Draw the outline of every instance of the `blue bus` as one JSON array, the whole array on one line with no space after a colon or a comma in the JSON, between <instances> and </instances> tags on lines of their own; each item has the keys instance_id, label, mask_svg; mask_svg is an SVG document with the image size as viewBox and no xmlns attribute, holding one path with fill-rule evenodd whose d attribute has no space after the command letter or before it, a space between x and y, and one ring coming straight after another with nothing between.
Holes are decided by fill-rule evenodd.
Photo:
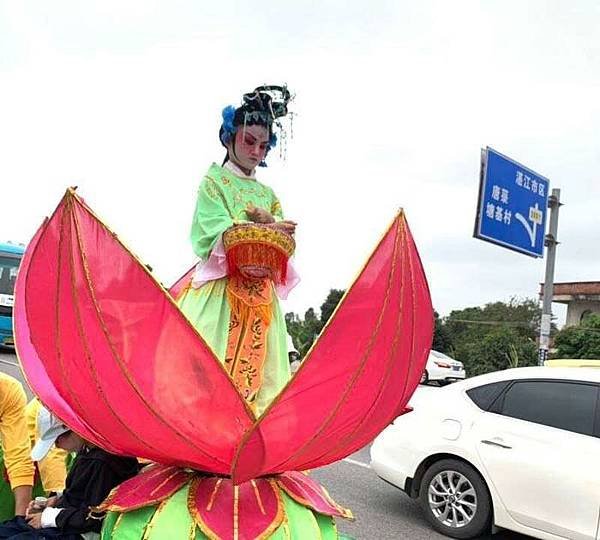
<instances>
[{"instance_id":1,"label":"blue bus","mask_svg":"<svg viewBox=\"0 0 600 540\"><path fill-rule=\"evenodd\" d=\"M18 268L25 250L25 246L8 243L0 243L0 345L14 347L12 316L14 301L14 290Z\"/></svg>"}]
</instances>

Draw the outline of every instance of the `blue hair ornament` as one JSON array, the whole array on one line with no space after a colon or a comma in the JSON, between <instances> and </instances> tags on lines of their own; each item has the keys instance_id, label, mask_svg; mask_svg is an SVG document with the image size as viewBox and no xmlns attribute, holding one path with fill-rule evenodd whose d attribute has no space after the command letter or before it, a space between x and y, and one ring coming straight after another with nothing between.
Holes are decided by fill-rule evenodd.
<instances>
[{"instance_id":1,"label":"blue hair ornament","mask_svg":"<svg viewBox=\"0 0 600 540\"><path fill-rule=\"evenodd\" d=\"M222 112L222 120L223 118L222 127L223 132L222 141L225 145L231 140L235 132L235 128L233 123L236 110L235 106L229 105L224 108Z\"/></svg>"}]
</instances>

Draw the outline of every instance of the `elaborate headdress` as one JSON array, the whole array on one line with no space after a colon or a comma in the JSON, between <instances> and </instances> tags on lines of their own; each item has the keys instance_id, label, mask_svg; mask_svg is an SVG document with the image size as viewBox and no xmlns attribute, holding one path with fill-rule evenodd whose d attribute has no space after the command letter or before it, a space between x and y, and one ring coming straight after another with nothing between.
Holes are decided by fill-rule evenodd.
<instances>
[{"instance_id":1,"label":"elaborate headdress","mask_svg":"<svg viewBox=\"0 0 600 540\"><path fill-rule=\"evenodd\" d=\"M288 138L280 120L288 114L288 104L293 98L286 86L268 85L258 86L254 91L243 95L242 104L237 108L231 105L224 108L222 112L222 124L219 131L219 138L223 146L227 146L240 126L259 125L265 126L269 132L269 140L267 152L277 145L277 136L274 131L274 126L277 127L284 141ZM258 166L266 166L264 160Z\"/></svg>"}]
</instances>

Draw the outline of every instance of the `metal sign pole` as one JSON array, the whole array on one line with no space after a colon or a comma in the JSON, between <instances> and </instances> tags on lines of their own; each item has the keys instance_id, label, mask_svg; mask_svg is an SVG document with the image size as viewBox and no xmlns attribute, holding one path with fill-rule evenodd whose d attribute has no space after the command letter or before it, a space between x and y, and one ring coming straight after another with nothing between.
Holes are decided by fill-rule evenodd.
<instances>
[{"instance_id":1,"label":"metal sign pole","mask_svg":"<svg viewBox=\"0 0 600 540\"><path fill-rule=\"evenodd\" d=\"M539 365L543 365L548 356L551 324L551 309L554 285L554 278L556 251L556 247L559 243L557 239L559 209L561 205L560 200L560 189L553 189L552 194L548 199L548 207L550 208L549 231L545 239L545 245L547 249L545 278L543 290L543 296L542 315L540 328L539 359Z\"/></svg>"}]
</instances>

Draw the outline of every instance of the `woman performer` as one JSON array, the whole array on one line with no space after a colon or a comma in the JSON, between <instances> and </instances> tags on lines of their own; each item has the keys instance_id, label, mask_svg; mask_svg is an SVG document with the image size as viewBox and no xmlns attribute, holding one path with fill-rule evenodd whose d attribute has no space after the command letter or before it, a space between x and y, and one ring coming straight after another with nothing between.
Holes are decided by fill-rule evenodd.
<instances>
[{"instance_id":1,"label":"woman performer","mask_svg":"<svg viewBox=\"0 0 600 540\"><path fill-rule=\"evenodd\" d=\"M212 164L200 185L191 230L191 240L194 251L201 260L189 286L180 294L177 303L223 363L239 390L256 414L260 415L289 379L290 375L285 321L279 306L277 294L284 298L298 280L292 269L287 270L287 282L278 284L263 269L247 266L242 275L229 275L222 235L233 226L248 223L270 224L273 229L293 236L297 224L283 218L281 206L272 189L255 179L256 166L265 166L264 160L277 141L273 129L278 118L285 115L290 94L285 87L260 87L244 96L243 104L237 108L230 106L223 110L223 121L219 133L220 140L227 152L222 166ZM280 100L272 99L274 93Z\"/></svg>"},{"instance_id":2,"label":"woman performer","mask_svg":"<svg viewBox=\"0 0 600 540\"><path fill-rule=\"evenodd\" d=\"M273 190L255 179L256 167L265 165L264 159L277 142L273 129L278 119L286 114L290 95L285 87L258 87L254 92L244 95L241 107L225 107L219 137L227 152L223 165L212 164L200 185L191 230L191 239L194 251L201 259L190 282L176 297L178 305L224 365L240 393L258 417L290 379L286 325L276 297L285 298L298 279L287 257L277 260L277 252L291 254L296 223L283 218L281 206ZM104 508L115 509L107 514L102 538L111 540L134 539L155 540L168 537L179 538L177 531L185 531L181 537L197 540L220 537L196 526L188 511L188 491L185 487L160 504L120 513L118 504L107 501ZM332 515L322 514L280 492L283 513L259 537L281 540L293 538L334 540L339 537ZM224 511L224 520L239 520L234 505L242 505L236 494ZM350 516L349 512L331 502L342 516ZM218 479L209 508L222 480ZM239 517L252 529L247 517ZM259 232L250 224L261 224ZM272 260L265 259L265 253L271 253ZM243 503L246 509L256 503ZM239 239L237 252L232 246ZM283 249L268 250L268 245Z\"/></svg>"}]
</instances>

